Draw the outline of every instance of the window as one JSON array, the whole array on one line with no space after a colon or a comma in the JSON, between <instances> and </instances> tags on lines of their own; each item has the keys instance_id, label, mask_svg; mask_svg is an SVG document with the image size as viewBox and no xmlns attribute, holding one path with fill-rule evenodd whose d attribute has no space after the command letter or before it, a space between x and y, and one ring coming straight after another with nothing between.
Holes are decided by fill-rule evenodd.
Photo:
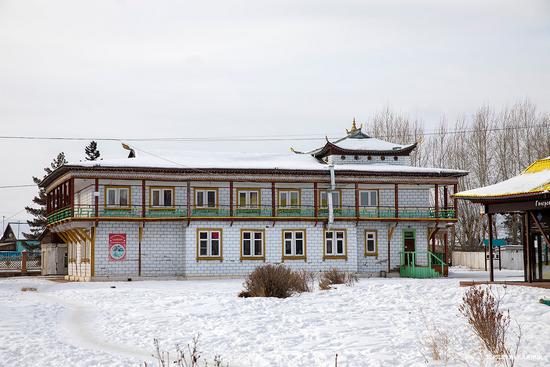
<instances>
[{"instance_id":1,"label":"window","mask_svg":"<svg viewBox=\"0 0 550 367\"><path fill-rule=\"evenodd\" d=\"M328 191L320 191L319 194L319 200L320 208L328 208ZM333 191L332 194L333 208L340 208L341 206L341 191L337 190L339 191Z\"/></svg>"},{"instance_id":2,"label":"window","mask_svg":"<svg viewBox=\"0 0 550 367\"><path fill-rule=\"evenodd\" d=\"M283 244L283 259L306 259L306 253L305 244L306 234L305 230L282 230Z\"/></svg>"},{"instance_id":3,"label":"window","mask_svg":"<svg viewBox=\"0 0 550 367\"><path fill-rule=\"evenodd\" d=\"M150 206L156 208L170 207L174 207L174 188L168 188L156 187L150 189Z\"/></svg>"},{"instance_id":4,"label":"window","mask_svg":"<svg viewBox=\"0 0 550 367\"><path fill-rule=\"evenodd\" d=\"M366 230L365 233L365 256L378 256L377 231L373 230Z\"/></svg>"},{"instance_id":5,"label":"window","mask_svg":"<svg viewBox=\"0 0 550 367\"><path fill-rule=\"evenodd\" d=\"M222 260L222 229L197 229L197 260Z\"/></svg>"},{"instance_id":6,"label":"window","mask_svg":"<svg viewBox=\"0 0 550 367\"><path fill-rule=\"evenodd\" d=\"M260 207L260 190L237 189L237 195L238 199L237 203L239 208L251 208L255 209Z\"/></svg>"},{"instance_id":7,"label":"window","mask_svg":"<svg viewBox=\"0 0 550 367\"><path fill-rule=\"evenodd\" d=\"M346 230L327 230L324 234L325 254L325 258L346 258Z\"/></svg>"},{"instance_id":8,"label":"window","mask_svg":"<svg viewBox=\"0 0 550 367\"><path fill-rule=\"evenodd\" d=\"M260 230L241 230L241 260L252 259L264 259L264 231Z\"/></svg>"},{"instance_id":9,"label":"window","mask_svg":"<svg viewBox=\"0 0 550 367\"><path fill-rule=\"evenodd\" d=\"M106 189L105 202L105 206L111 208L130 208L129 196L130 198L130 187L126 186L123 187L119 186L107 186Z\"/></svg>"},{"instance_id":10,"label":"window","mask_svg":"<svg viewBox=\"0 0 550 367\"><path fill-rule=\"evenodd\" d=\"M280 190L278 193L278 200L279 198L278 207L281 208L298 208L300 204L300 194L298 190Z\"/></svg>"},{"instance_id":11,"label":"window","mask_svg":"<svg viewBox=\"0 0 550 367\"><path fill-rule=\"evenodd\" d=\"M362 207L374 207L378 206L378 191L376 190L362 190L359 192L360 198L360 204L358 204Z\"/></svg>"},{"instance_id":12,"label":"window","mask_svg":"<svg viewBox=\"0 0 550 367\"><path fill-rule=\"evenodd\" d=\"M217 189L195 189L195 207L202 208L217 208Z\"/></svg>"}]
</instances>

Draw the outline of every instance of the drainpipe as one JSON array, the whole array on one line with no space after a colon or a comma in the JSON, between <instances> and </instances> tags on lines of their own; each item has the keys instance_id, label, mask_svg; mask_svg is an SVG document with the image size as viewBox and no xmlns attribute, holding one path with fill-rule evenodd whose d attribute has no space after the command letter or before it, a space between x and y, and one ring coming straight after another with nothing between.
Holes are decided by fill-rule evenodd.
<instances>
[{"instance_id":1,"label":"drainpipe","mask_svg":"<svg viewBox=\"0 0 550 367\"><path fill-rule=\"evenodd\" d=\"M335 189L335 177L334 166L332 162L331 162L329 166L330 174L330 180L331 184L329 192L327 194L328 205L329 219L328 218L329 227L333 224L334 220L333 205L333 192Z\"/></svg>"}]
</instances>

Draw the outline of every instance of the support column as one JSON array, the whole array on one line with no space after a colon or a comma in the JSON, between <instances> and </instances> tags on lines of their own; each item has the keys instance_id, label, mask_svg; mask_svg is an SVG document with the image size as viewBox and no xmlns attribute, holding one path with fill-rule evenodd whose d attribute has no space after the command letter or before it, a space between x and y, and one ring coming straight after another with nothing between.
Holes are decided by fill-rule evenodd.
<instances>
[{"instance_id":1,"label":"support column","mask_svg":"<svg viewBox=\"0 0 550 367\"><path fill-rule=\"evenodd\" d=\"M543 242L542 239L542 235L538 234L540 235L537 235L537 256L538 280L542 280L543 278L543 270L542 251Z\"/></svg>"},{"instance_id":2,"label":"support column","mask_svg":"<svg viewBox=\"0 0 550 367\"><path fill-rule=\"evenodd\" d=\"M395 214L395 218L398 218L399 216L399 202L398 195L399 193L398 184L395 184L394 187L394 204ZM378 199L379 201L379 198Z\"/></svg>"},{"instance_id":3,"label":"support column","mask_svg":"<svg viewBox=\"0 0 550 367\"><path fill-rule=\"evenodd\" d=\"M95 276L95 245L96 231L96 227L91 227L91 231L90 252L90 276L93 277Z\"/></svg>"},{"instance_id":4,"label":"support column","mask_svg":"<svg viewBox=\"0 0 550 367\"><path fill-rule=\"evenodd\" d=\"M276 197L275 182L271 182L272 203L272 217L275 217L276 215ZM315 197L317 196L315 193Z\"/></svg>"},{"instance_id":5,"label":"support column","mask_svg":"<svg viewBox=\"0 0 550 367\"><path fill-rule=\"evenodd\" d=\"M142 201L141 205L142 209L142 213L141 214L142 218L145 218L146 216L146 180L142 180ZM152 203L148 203L150 204L151 207L152 205ZM173 199L174 201L174 198Z\"/></svg>"},{"instance_id":6,"label":"support column","mask_svg":"<svg viewBox=\"0 0 550 367\"><path fill-rule=\"evenodd\" d=\"M74 178L71 178L69 182L69 202L70 204L71 216L74 216Z\"/></svg>"},{"instance_id":7,"label":"support column","mask_svg":"<svg viewBox=\"0 0 550 367\"><path fill-rule=\"evenodd\" d=\"M454 215L455 213L454 218L458 218L458 201L456 197L453 197L453 201ZM456 194L458 191L458 184L454 184L453 187L453 194Z\"/></svg>"},{"instance_id":8,"label":"support column","mask_svg":"<svg viewBox=\"0 0 550 367\"><path fill-rule=\"evenodd\" d=\"M529 280L528 271L527 250L528 242L529 244L527 237L527 222L529 217L529 213L524 213L522 218L521 225L522 223L521 230L521 242L523 246L523 280L526 282L530 281Z\"/></svg>"},{"instance_id":9,"label":"support column","mask_svg":"<svg viewBox=\"0 0 550 367\"><path fill-rule=\"evenodd\" d=\"M234 209L233 196L233 190L234 192L233 185L233 181L230 181L229 184L229 213L230 217L233 217L233 211L234 213L233 207ZM259 203L260 205L260 211L261 209L261 203Z\"/></svg>"},{"instance_id":10,"label":"support column","mask_svg":"<svg viewBox=\"0 0 550 367\"><path fill-rule=\"evenodd\" d=\"M99 216L99 179L96 178L95 180L94 203L94 204L95 215L96 221Z\"/></svg>"},{"instance_id":11,"label":"support column","mask_svg":"<svg viewBox=\"0 0 550 367\"><path fill-rule=\"evenodd\" d=\"M190 181L187 181L186 186L186 200L187 214L188 220L190 219L191 215L191 190Z\"/></svg>"},{"instance_id":12,"label":"support column","mask_svg":"<svg viewBox=\"0 0 550 367\"><path fill-rule=\"evenodd\" d=\"M501 251L501 246L498 247L499 261L499 271L503 270L502 269Z\"/></svg>"},{"instance_id":13,"label":"support column","mask_svg":"<svg viewBox=\"0 0 550 367\"><path fill-rule=\"evenodd\" d=\"M319 183L315 182L313 184L313 188L314 194L313 192L314 210L314 216L316 219L317 221L318 215L318 201L319 197L318 192L318 184Z\"/></svg>"},{"instance_id":14,"label":"support column","mask_svg":"<svg viewBox=\"0 0 550 367\"><path fill-rule=\"evenodd\" d=\"M356 181L355 186L355 214L356 220L359 220L360 215L359 208L359 185Z\"/></svg>"},{"instance_id":15,"label":"support column","mask_svg":"<svg viewBox=\"0 0 550 367\"><path fill-rule=\"evenodd\" d=\"M488 226L489 230L488 232L489 238L488 240L490 264L490 282L494 282L494 278L493 253L493 230L492 225L493 221L493 217L492 213L487 213L488 219Z\"/></svg>"},{"instance_id":16,"label":"support column","mask_svg":"<svg viewBox=\"0 0 550 367\"><path fill-rule=\"evenodd\" d=\"M438 219L439 217L439 185L437 184L436 183L434 188L435 204L435 218Z\"/></svg>"},{"instance_id":17,"label":"support column","mask_svg":"<svg viewBox=\"0 0 550 367\"><path fill-rule=\"evenodd\" d=\"M143 227L140 225L138 229L138 276L141 276L142 274L142 245L143 231Z\"/></svg>"}]
</instances>

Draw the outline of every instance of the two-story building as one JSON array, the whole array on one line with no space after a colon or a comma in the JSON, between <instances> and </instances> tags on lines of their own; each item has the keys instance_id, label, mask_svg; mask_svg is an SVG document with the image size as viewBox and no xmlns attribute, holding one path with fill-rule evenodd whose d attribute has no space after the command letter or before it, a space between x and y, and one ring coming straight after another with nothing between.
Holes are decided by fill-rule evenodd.
<instances>
[{"instance_id":1,"label":"two-story building","mask_svg":"<svg viewBox=\"0 0 550 367\"><path fill-rule=\"evenodd\" d=\"M42 182L48 194L47 214L50 230L61 236L68 245L69 278L75 280L106 279L135 279L150 277L242 276L264 263L282 263L293 268L321 272L332 268L361 273L376 273L400 270L402 275L425 277L438 275L437 256L430 250L429 243L437 233L443 233L456 222L456 203L449 196L457 191L458 178L468 173L456 170L410 166L410 155L417 144L401 145L369 137L354 125L343 139L327 142L321 147L311 151L282 154L249 153L179 152L178 157L145 156L68 164L57 169Z\"/></svg>"}]
</instances>

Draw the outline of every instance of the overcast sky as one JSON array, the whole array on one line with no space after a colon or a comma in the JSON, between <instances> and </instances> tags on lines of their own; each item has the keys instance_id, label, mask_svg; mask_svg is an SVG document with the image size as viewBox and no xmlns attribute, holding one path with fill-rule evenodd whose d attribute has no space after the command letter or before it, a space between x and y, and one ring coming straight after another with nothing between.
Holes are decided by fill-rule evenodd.
<instances>
[{"instance_id":1,"label":"overcast sky","mask_svg":"<svg viewBox=\"0 0 550 367\"><path fill-rule=\"evenodd\" d=\"M46 1L0 0L0 135L104 137L178 137L342 134L354 116L362 122L387 105L424 121L428 130L445 114L450 119L474 112L479 106L488 103L498 108L527 97L543 111L550 111L550 0L492 1L413 1L321 0L231 1L87 0ZM42 169L60 151L65 151L72 162L82 159L84 142L34 141L0 141L2 168L0 186L32 183L31 175L42 175ZM284 152L290 145L300 148L301 142L280 141L267 143L136 143L140 148L160 152L183 149ZM20 189L0 189L0 216L25 218L24 209L36 191L32 188ZM100 149L106 158L126 155L117 142L100 142Z\"/></svg>"}]
</instances>

